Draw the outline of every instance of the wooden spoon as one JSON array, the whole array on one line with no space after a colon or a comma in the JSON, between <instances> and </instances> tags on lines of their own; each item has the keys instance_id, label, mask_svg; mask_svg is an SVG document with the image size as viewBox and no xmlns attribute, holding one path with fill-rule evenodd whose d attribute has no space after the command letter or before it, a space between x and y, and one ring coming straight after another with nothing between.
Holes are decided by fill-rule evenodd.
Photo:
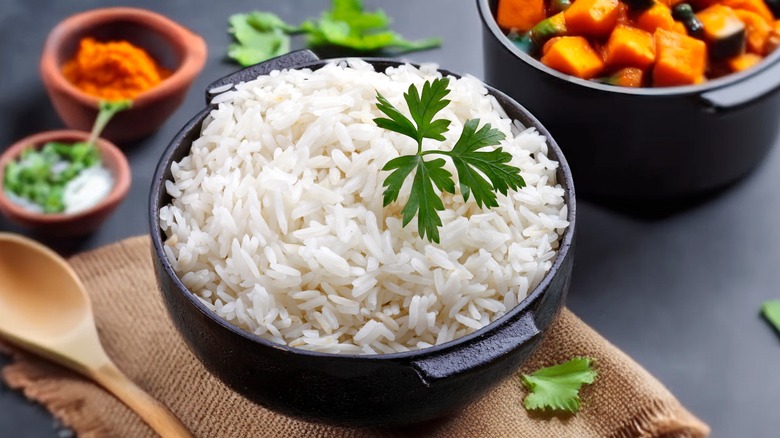
<instances>
[{"instance_id":1,"label":"wooden spoon","mask_svg":"<svg viewBox=\"0 0 780 438\"><path fill-rule=\"evenodd\" d=\"M8 233L0 233L0 336L22 348L73 370L97 382L133 410L154 430L163 437L192 437L189 431L168 409L137 386L122 373L106 354L100 342L95 325L90 301L84 287L71 267L57 254L44 246L26 238Z\"/></svg>"}]
</instances>

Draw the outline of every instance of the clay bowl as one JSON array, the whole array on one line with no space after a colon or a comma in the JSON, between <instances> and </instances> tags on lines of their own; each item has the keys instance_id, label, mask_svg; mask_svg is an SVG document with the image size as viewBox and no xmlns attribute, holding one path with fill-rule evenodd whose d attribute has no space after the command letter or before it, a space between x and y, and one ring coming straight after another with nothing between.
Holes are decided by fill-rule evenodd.
<instances>
[{"instance_id":1,"label":"clay bowl","mask_svg":"<svg viewBox=\"0 0 780 438\"><path fill-rule=\"evenodd\" d=\"M97 143L103 165L113 174L114 186L110 193L96 205L89 209L73 214L52 214L34 213L12 202L6 195L2 187L6 165L12 160L16 160L24 149L30 147L40 148L46 143L52 141L70 142L85 141L89 136L88 132L69 130L59 130L40 133L21 139L4 151L0 158L0 211L13 222L37 232L44 234L58 236L74 236L87 234L98 228L110 215L122 201L129 191L131 180L131 171L126 158L119 148L105 139L99 139Z\"/></svg>"},{"instance_id":2,"label":"clay bowl","mask_svg":"<svg viewBox=\"0 0 780 438\"><path fill-rule=\"evenodd\" d=\"M85 37L92 37L100 41L125 40L147 51L159 65L173 72L165 81L135 97L133 108L116 115L102 136L116 143L126 143L141 139L156 131L183 101L190 86L205 64L207 49L203 39L170 19L153 12L135 8L118 7L92 10L74 15L59 23L50 33L45 44L40 63L41 76L56 111L69 128L89 131L97 115L99 99L82 91L66 80L61 73L61 66L76 54L80 40Z\"/></svg>"}]
</instances>

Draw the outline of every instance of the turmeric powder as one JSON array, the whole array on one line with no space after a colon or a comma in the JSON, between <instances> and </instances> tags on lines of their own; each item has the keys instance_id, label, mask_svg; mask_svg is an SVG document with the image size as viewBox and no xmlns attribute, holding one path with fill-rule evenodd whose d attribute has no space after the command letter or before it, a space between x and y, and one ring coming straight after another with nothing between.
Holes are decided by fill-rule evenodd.
<instances>
[{"instance_id":1,"label":"turmeric powder","mask_svg":"<svg viewBox=\"0 0 780 438\"><path fill-rule=\"evenodd\" d=\"M86 93L107 100L132 99L141 93L155 86L171 73L158 65L146 51L126 41L99 42L92 38L82 38L76 57L66 62L62 68L62 73L67 80Z\"/></svg>"}]
</instances>

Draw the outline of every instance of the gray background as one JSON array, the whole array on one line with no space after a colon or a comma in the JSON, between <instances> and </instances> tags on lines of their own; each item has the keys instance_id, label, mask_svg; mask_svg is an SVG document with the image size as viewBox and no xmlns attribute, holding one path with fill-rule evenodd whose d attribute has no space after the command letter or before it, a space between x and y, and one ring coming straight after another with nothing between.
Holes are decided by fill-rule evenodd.
<instances>
[{"instance_id":1,"label":"gray background","mask_svg":"<svg viewBox=\"0 0 780 438\"><path fill-rule=\"evenodd\" d=\"M707 202L661 218L649 219L623 213L580 200L577 259L568 305L580 317L659 378L693 412L711 425L715 437L775 437L780 435L780 339L758 316L759 305L765 300L780 297L777 285L780 281L780 229L777 225L780 156L775 149L752 175ZM165 0L122 3L157 10L204 36L210 48L207 64L185 102L160 131L126 151L134 171L131 194L108 222L95 234L76 242L50 242L66 252L92 248L129 236L146 233L145 207L152 173L161 152L178 129L204 104L202 91L209 82L237 68L223 60L229 41L226 22L229 14L257 9L273 11L292 23L317 15L330 4L327 0L251 1ZM121 4L113 1L1 0L0 7L0 150L27 134L62 127L45 94L37 69L40 52L46 35L57 22L73 13L95 7ZM368 0L368 8L382 7L394 20L394 28L409 38L443 36L445 45L440 49L406 55L411 61L434 61L450 70L482 77L481 26L473 0ZM23 396L0 384L0 437L57 437L55 421L43 409L24 400ZM0 231L24 232L1 218ZM294 48L304 43L294 39Z\"/></svg>"}]
</instances>

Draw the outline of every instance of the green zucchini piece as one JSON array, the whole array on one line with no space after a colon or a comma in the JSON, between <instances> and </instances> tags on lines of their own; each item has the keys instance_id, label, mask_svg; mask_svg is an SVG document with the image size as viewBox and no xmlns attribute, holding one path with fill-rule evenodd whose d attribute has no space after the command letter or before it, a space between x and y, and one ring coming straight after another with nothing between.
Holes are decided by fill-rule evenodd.
<instances>
[{"instance_id":1,"label":"green zucchini piece","mask_svg":"<svg viewBox=\"0 0 780 438\"><path fill-rule=\"evenodd\" d=\"M571 5L571 0L550 0L550 13L556 13L563 12L568 9Z\"/></svg>"},{"instance_id":2,"label":"green zucchini piece","mask_svg":"<svg viewBox=\"0 0 780 438\"><path fill-rule=\"evenodd\" d=\"M532 29L525 33L514 37L510 37L515 45L523 51L532 55L537 55L548 40L554 37L567 35L567 30L563 13L560 12L537 23Z\"/></svg>"},{"instance_id":3,"label":"green zucchini piece","mask_svg":"<svg viewBox=\"0 0 780 438\"><path fill-rule=\"evenodd\" d=\"M550 38L561 36L566 36L568 33L563 13L561 12L545 19L538 23L529 31L530 37L538 48L541 48Z\"/></svg>"},{"instance_id":4,"label":"green zucchini piece","mask_svg":"<svg viewBox=\"0 0 780 438\"><path fill-rule=\"evenodd\" d=\"M529 32L521 34L508 35L513 44L517 47L522 51L531 55L534 55L538 50L535 44L531 38Z\"/></svg>"},{"instance_id":5,"label":"green zucchini piece","mask_svg":"<svg viewBox=\"0 0 780 438\"><path fill-rule=\"evenodd\" d=\"M687 3L682 3L677 5L673 8L672 13L674 19L681 22L685 25L688 35L702 40L704 36L704 27L702 23L695 14L691 6Z\"/></svg>"}]
</instances>

